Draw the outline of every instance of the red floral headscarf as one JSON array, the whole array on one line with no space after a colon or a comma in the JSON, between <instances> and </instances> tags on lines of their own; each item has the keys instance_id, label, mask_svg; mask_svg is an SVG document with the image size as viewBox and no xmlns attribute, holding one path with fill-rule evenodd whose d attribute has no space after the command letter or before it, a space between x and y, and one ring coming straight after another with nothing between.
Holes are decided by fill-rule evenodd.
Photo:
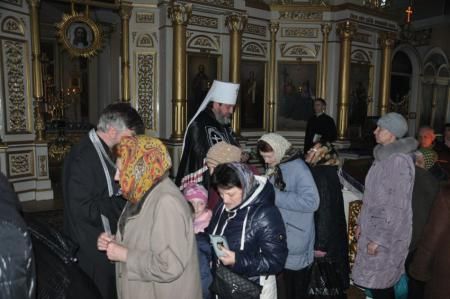
<instances>
[{"instance_id":1,"label":"red floral headscarf","mask_svg":"<svg viewBox=\"0 0 450 299\"><path fill-rule=\"evenodd\" d=\"M128 201L135 203L139 201L149 189L159 181L171 167L171 159L167 150L163 143L158 139L143 135L135 136L123 137L118 147L118 154L121 160L120 171L120 183L123 195Z\"/></svg>"}]
</instances>

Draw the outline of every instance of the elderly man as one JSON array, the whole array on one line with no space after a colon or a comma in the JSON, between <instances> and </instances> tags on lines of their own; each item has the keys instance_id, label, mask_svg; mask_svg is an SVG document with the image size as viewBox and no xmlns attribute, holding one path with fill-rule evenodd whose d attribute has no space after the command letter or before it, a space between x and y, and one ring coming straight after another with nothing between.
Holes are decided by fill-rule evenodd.
<instances>
[{"instance_id":1,"label":"elderly man","mask_svg":"<svg viewBox=\"0 0 450 299\"><path fill-rule=\"evenodd\" d=\"M96 130L92 129L87 136L81 139L80 143L72 148L64 163L63 187L64 203L64 229L67 235L73 239L80 246L77 255L80 266L87 275L91 277L98 288L104 299L116 299L115 275L114 264L110 263L104 252L97 251L97 237L104 231L101 215L108 218L113 235L116 230L116 224L125 203L121 196L118 196L118 188L113 179L116 171L112 148L118 144L123 136L128 136L143 132L143 122L136 110L126 103L110 104L102 113Z\"/></svg>"},{"instance_id":2,"label":"elderly man","mask_svg":"<svg viewBox=\"0 0 450 299\"><path fill-rule=\"evenodd\" d=\"M181 190L190 183L201 183L205 188L209 189L209 181L210 175L206 163L206 156L210 147L217 143L222 141L234 145L238 145L230 126L231 120L231 116L233 112L239 90L239 84L219 81L215 80L198 110L188 125L185 135L183 144L182 155L175 182L179 186Z\"/></svg>"}]
</instances>

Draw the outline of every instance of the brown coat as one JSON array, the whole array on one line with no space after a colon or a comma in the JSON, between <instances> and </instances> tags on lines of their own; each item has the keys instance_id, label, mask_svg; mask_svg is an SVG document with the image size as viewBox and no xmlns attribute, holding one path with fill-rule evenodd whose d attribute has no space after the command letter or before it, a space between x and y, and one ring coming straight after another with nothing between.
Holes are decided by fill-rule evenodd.
<instances>
[{"instance_id":1,"label":"brown coat","mask_svg":"<svg viewBox=\"0 0 450 299\"><path fill-rule=\"evenodd\" d=\"M450 203L450 186L446 186L439 194L432 208L429 220L424 229L424 231L420 240L409 270L410 275L416 279L426 282L425 298L430 299L450 299Z\"/></svg>"},{"instance_id":2,"label":"brown coat","mask_svg":"<svg viewBox=\"0 0 450 299\"><path fill-rule=\"evenodd\" d=\"M118 230L116 239L128 249L127 263L116 263L116 278L118 295L120 299L138 299L142 298L151 299L165 299L178 298L193 299L202 298L197 250L192 221L192 214L187 203L177 187L166 177L148 194L137 213L124 210L121 218L128 216L124 227ZM129 203L125 209L134 209ZM118 224L121 226L121 219Z\"/></svg>"}]
</instances>

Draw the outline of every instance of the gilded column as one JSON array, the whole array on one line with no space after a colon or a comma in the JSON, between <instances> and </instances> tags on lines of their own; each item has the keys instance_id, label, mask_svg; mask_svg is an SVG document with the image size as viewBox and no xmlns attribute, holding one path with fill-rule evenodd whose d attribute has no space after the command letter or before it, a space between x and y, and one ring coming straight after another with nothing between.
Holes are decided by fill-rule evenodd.
<instances>
[{"instance_id":1,"label":"gilded column","mask_svg":"<svg viewBox=\"0 0 450 299\"><path fill-rule=\"evenodd\" d=\"M338 102L338 140L344 140L345 138L348 122L348 115L350 88L350 78L351 56L351 46L352 38L356 30L356 25L348 21L337 24L337 33L339 34L341 43L340 50L340 58L339 79Z\"/></svg>"},{"instance_id":2,"label":"gilded column","mask_svg":"<svg viewBox=\"0 0 450 299\"><path fill-rule=\"evenodd\" d=\"M321 30L323 35L322 48L322 53L321 74L320 96L320 97L325 99L326 97L327 81L327 77L328 55L328 38L331 27L329 24L325 24L321 25Z\"/></svg>"},{"instance_id":3,"label":"gilded column","mask_svg":"<svg viewBox=\"0 0 450 299\"><path fill-rule=\"evenodd\" d=\"M396 36L394 32L380 32L379 43L381 47L382 51L382 64L381 68L380 89L379 114L381 116L388 112L388 107L390 95L391 66L391 58Z\"/></svg>"},{"instance_id":4,"label":"gilded column","mask_svg":"<svg viewBox=\"0 0 450 299\"><path fill-rule=\"evenodd\" d=\"M39 20L39 12L40 0L30 0L28 1L31 12L30 18L31 22L31 32L32 54L32 68L33 86L34 108L34 114L35 120L34 127L36 136L35 140L39 142L45 141L45 126L43 112L43 95L42 74L42 70L40 58L41 56L40 43Z\"/></svg>"},{"instance_id":5,"label":"gilded column","mask_svg":"<svg viewBox=\"0 0 450 299\"><path fill-rule=\"evenodd\" d=\"M275 86L276 78L276 36L279 29L279 22L271 22L269 26L271 42L270 54L269 69L269 74L268 97L268 111L267 116L268 114L267 126L268 132L275 132L275 108L276 90Z\"/></svg>"},{"instance_id":6,"label":"gilded column","mask_svg":"<svg viewBox=\"0 0 450 299\"><path fill-rule=\"evenodd\" d=\"M121 1L120 7L119 14L121 18L122 39L121 40L121 71L122 79L121 83L122 87L122 93L121 97L123 102L130 102L130 76L129 47L129 20L131 16L132 10L132 4L129 2Z\"/></svg>"},{"instance_id":7,"label":"gilded column","mask_svg":"<svg viewBox=\"0 0 450 299\"><path fill-rule=\"evenodd\" d=\"M230 73L229 77L231 82L236 83L240 83L240 66L241 56L242 34L247 24L248 17L245 15L232 14L232 15L227 16L225 24L228 28L230 32ZM232 122L232 127L234 132L239 136L240 134L240 103L237 101L234 111Z\"/></svg>"},{"instance_id":8,"label":"gilded column","mask_svg":"<svg viewBox=\"0 0 450 299\"><path fill-rule=\"evenodd\" d=\"M186 108L187 104L186 100L187 96L186 91L187 80L186 73L186 27L192 13L192 5L173 2L169 8L169 17L171 18L173 27L173 47L172 82L172 134L171 139L176 140L182 140L184 136L184 132L187 124L187 112Z\"/></svg>"}]
</instances>

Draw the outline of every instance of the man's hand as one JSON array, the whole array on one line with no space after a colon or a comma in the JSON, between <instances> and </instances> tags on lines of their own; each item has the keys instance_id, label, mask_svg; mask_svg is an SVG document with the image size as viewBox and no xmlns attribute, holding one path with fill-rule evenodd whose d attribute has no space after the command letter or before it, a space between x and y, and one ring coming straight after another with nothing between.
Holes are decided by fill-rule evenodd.
<instances>
[{"instance_id":1,"label":"man's hand","mask_svg":"<svg viewBox=\"0 0 450 299\"><path fill-rule=\"evenodd\" d=\"M106 233L103 233L99 235L97 242L97 249L101 251L106 251L109 243L113 241L114 240L114 236L110 236L110 235Z\"/></svg>"}]
</instances>

